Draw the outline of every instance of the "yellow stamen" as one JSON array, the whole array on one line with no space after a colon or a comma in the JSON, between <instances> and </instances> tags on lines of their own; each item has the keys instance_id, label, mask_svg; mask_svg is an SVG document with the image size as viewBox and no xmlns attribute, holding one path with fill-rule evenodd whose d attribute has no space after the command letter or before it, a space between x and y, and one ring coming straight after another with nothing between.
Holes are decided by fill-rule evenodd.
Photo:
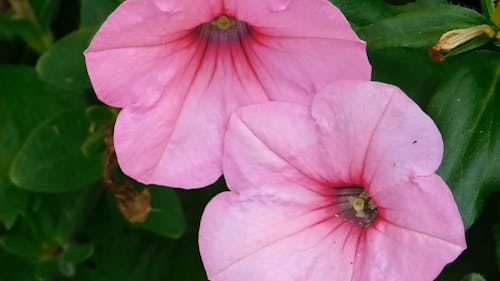
<instances>
[{"instance_id":1,"label":"yellow stamen","mask_svg":"<svg viewBox=\"0 0 500 281\"><path fill-rule=\"evenodd\" d=\"M235 20L225 15L222 15L218 17L210 22L213 25L217 27L222 30L225 30L231 27L235 24Z\"/></svg>"}]
</instances>

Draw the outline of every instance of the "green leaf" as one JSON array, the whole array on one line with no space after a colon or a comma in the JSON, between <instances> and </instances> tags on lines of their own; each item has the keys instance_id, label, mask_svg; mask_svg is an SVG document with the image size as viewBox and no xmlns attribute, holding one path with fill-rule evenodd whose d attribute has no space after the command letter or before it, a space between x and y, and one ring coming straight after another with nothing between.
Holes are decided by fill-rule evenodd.
<instances>
[{"instance_id":1,"label":"green leaf","mask_svg":"<svg viewBox=\"0 0 500 281\"><path fill-rule=\"evenodd\" d=\"M358 35L367 42L368 49L378 49L394 47L428 48L437 43L440 37L446 32L454 29L465 28L487 23L487 21L484 17L473 10L457 6L449 5L434 7L401 14L358 29Z\"/></svg>"},{"instance_id":2,"label":"green leaf","mask_svg":"<svg viewBox=\"0 0 500 281\"><path fill-rule=\"evenodd\" d=\"M94 252L94 248L93 244L89 243L85 244L71 244L67 247L63 253L61 258L65 261L71 263L76 264L84 262L92 256Z\"/></svg>"},{"instance_id":3,"label":"green leaf","mask_svg":"<svg viewBox=\"0 0 500 281\"><path fill-rule=\"evenodd\" d=\"M408 1L404 1L408 3L401 5L394 6L394 9L399 13L403 13L415 11L419 9L423 9L443 5L448 3L448 1L444 0L417 0L415 1L412 0Z\"/></svg>"},{"instance_id":4,"label":"green leaf","mask_svg":"<svg viewBox=\"0 0 500 281\"><path fill-rule=\"evenodd\" d=\"M59 92L41 82L35 70L31 67L17 66L0 66L0 87L1 91L0 98L0 219L8 228L13 225L18 215L23 213L26 207L28 196L26 192L13 187L8 178L12 160L28 136L39 124L53 115L69 107L79 106L83 103L80 96L73 95L73 93Z\"/></svg>"},{"instance_id":5,"label":"green leaf","mask_svg":"<svg viewBox=\"0 0 500 281\"><path fill-rule=\"evenodd\" d=\"M91 120L96 123L96 127L102 127L110 125L114 123L118 114L118 110L114 108L103 106L91 106L86 109L86 114L90 120Z\"/></svg>"},{"instance_id":6,"label":"green leaf","mask_svg":"<svg viewBox=\"0 0 500 281\"><path fill-rule=\"evenodd\" d=\"M110 237L97 245L95 254L90 261L96 265L90 274L89 281L106 281L111 280L130 281L145 280L152 281L177 280L168 278L167 274L171 266L172 260L177 258L172 254L175 246L171 241L143 235L136 233L120 233L115 236ZM201 279L192 279L196 281Z\"/></svg>"},{"instance_id":7,"label":"green leaf","mask_svg":"<svg viewBox=\"0 0 500 281\"><path fill-rule=\"evenodd\" d=\"M495 5L494 0L481 0L481 6L482 14L487 18L492 19L494 14L495 9Z\"/></svg>"},{"instance_id":8,"label":"green leaf","mask_svg":"<svg viewBox=\"0 0 500 281\"><path fill-rule=\"evenodd\" d=\"M466 233L467 249L452 263L445 267L439 276L435 281L455 281L462 280L462 278L472 272L479 272L488 280L497 280L498 272L498 266L493 262L495 259L495 250L493 246L495 243L494 237L495 231L493 222L498 221L498 206L500 206L500 192L489 196L485 203L484 210L473 226L468 229Z\"/></svg>"},{"instance_id":9,"label":"green leaf","mask_svg":"<svg viewBox=\"0 0 500 281\"><path fill-rule=\"evenodd\" d=\"M500 126L496 125L500 123L500 86L498 82L500 78L500 57L497 52L485 51L476 51L450 60L446 77L440 85L436 93L430 102L428 112L440 129L445 143L445 151L443 163L438 172L446 181L452 190L466 227L469 228L481 212L484 203L484 199L487 195L500 187L500 157Z\"/></svg>"},{"instance_id":10,"label":"green leaf","mask_svg":"<svg viewBox=\"0 0 500 281\"><path fill-rule=\"evenodd\" d=\"M217 182L206 188L195 190L177 190L185 210L186 219L188 223L186 233L180 241L174 253L175 258L171 263L171 271L167 280L185 281L198 280L207 280L206 274L204 270L199 251L198 242L198 235L199 225L204 208L213 197L220 192L227 191L227 186L222 176Z\"/></svg>"},{"instance_id":11,"label":"green leaf","mask_svg":"<svg viewBox=\"0 0 500 281\"><path fill-rule=\"evenodd\" d=\"M92 122L91 124L93 133L87 138L82 146L82 150L85 156L104 152L106 148L106 144L104 138L104 130L108 127L113 125L116 119L118 114L118 110L114 108L103 106L91 106L86 109L86 115L88 119Z\"/></svg>"},{"instance_id":12,"label":"green leaf","mask_svg":"<svg viewBox=\"0 0 500 281\"><path fill-rule=\"evenodd\" d=\"M33 22L27 19L8 18L0 16L0 40L5 41L9 41L17 37L23 39L28 45L32 49L39 53L45 52L50 46L52 42L52 39L50 35L43 32L42 29Z\"/></svg>"},{"instance_id":13,"label":"green leaf","mask_svg":"<svg viewBox=\"0 0 500 281\"><path fill-rule=\"evenodd\" d=\"M147 186L151 194L151 210L147 219L144 223L133 225L147 230L164 237L177 239L182 236L186 228L186 224L181 204L175 190L170 188L154 186Z\"/></svg>"},{"instance_id":14,"label":"green leaf","mask_svg":"<svg viewBox=\"0 0 500 281\"><path fill-rule=\"evenodd\" d=\"M474 273L472 273L464 277L461 281L486 281L485 277L484 279L480 274Z\"/></svg>"},{"instance_id":15,"label":"green leaf","mask_svg":"<svg viewBox=\"0 0 500 281\"><path fill-rule=\"evenodd\" d=\"M0 238L0 246L7 252L14 255L27 260L32 261L37 260L40 256L41 251L40 246L38 242L32 239L23 236L15 235L7 235Z\"/></svg>"},{"instance_id":16,"label":"green leaf","mask_svg":"<svg viewBox=\"0 0 500 281\"><path fill-rule=\"evenodd\" d=\"M498 2L491 18L491 21L498 27L500 27L500 5Z\"/></svg>"},{"instance_id":17,"label":"green leaf","mask_svg":"<svg viewBox=\"0 0 500 281\"><path fill-rule=\"evenodd\" d=\"M20 187L34 192L65 192L79 189L97 181L102 176L103 162L103 154L93 155L87 157L83 154L82 145L90 134L91 122L86 118L84 110L71 110L58 115L44 123L32 133L15 158L10 171L11 180Z\"/></svg>"},{"instance_id":18,"label":"green leaf","mask_svg":"<svg viewBox=\"0 0 500 281\"><path fill-rule=\"evenodd\" d=\"M91 39L95 32L95 28L84 28L76 31L68 35L56 43L50 50L40 57L36 67L41 79L62 89L70 89L82 90L92 88L86 70L83 52L88 46Z\"/></svg>"},{"instance_id":19,"label":"green leaf","mask_svg":"<svg viewBox=\"0 0 500 281\"><path fill-rule=\"evenodd\" d=\"M6 179L0 180L0 222L4 222L3 223L8 230L13 226L17 219L19 215L22 215L28 204L29 195L26 191L21 190L14 186Z\"/></svg>"},{"instance_id":20,"label":"green leaf","mask_svg":"<svg viewBox=\"0 0 500 281\"><path fill-rule=\"evenodd\" d=\"M117 0L81 0L81 9L80 26L84 27L85 26L100 26L113 10L117 8L121 1Z\"/></svg>"},{"instance_id":21,"label":"green leaf","mask_svg":"<svg viewBox=\"0 0 500 281\"><path fill-rule=\"evenodd\" d=\"M199 252L199 248L196 242L190 243L187 241L182 241L183 243L179 245L175 252L172 254L177 258L171 262L171 271L168 280L184 281L199 280L208 280L205 273Z\"/></svg>"},{"instance_id":22,"label":"green leaf","mask_svg":"<svg viewBox=\"0 0 500 281\"><path fill-rule=\"evenodd\" d=\"M0 263L2 270L0 270L0 280L26 281L33 281L35 278L34 270L30 264L12 255L7 254L0 250ZM3 270L7 268L9 270Z\"/></svg>"},{"instance_id":23,"label":"green leaf","mask_svg":"<svg viewBox=\"0 0 500 281\"><path fill-rule=\"evenodd\" d=\"M347 18L351 22L358 26L362 26L376 22L388 17L394 16L396 14L391 5L388 4L382 0L372 0L368 1L364 0L330 0L334 5L338 7Z\"/></svg>"},{"instance_id":24,"label":"green leaf","mask_svg":"<svg viewBox=\"0 0 500 281\"><path fill-rule=\"evenodd\" d=\"M82 145L82 152L85 157L91 157L92 155L101 154L105 152L106 148L106 144L104 138L104 136L101 130L93 132L87 139L86 139Z\"/></svg>"},{"instance_id":25,"label":"green leaf","mask_svg":"<svg viewBox=\"0 0 500 281\"><path fill-rule=\"evenodd\" d=\"M46 0L42 1L38 0L29 0L30 3L37 21L43 30L49 30L52 23L54 17L58 11L62 0Z\"/></svg>"},{"instance_id":26,"label":"green leaf","mask_svg":"<svg viewBox=\"0 0 500 281\"><path fill-rule=\"evenodd\" d=\"M368 51L369 60L372 65L372 80L393 84L398 86L418 104L422 107L426 106L441 80L444 72L444 68L443 64L438 64L432 61L429 57L428 50L422 49L398 48L387 48L389 49L371 50Z\"/></svg>"}]
</instances>

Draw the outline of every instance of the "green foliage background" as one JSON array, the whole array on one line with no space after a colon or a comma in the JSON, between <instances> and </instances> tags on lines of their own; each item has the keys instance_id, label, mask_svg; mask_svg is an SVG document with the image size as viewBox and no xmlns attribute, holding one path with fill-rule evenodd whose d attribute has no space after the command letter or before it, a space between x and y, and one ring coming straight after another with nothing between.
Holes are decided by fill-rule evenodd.
<instances>
[{"instance_id":1,"label":"green foliage background","mask_svg":"<svg viewBox=\"0 0 500 281\"><path fill-rule=\"evenodd\" d=\"M105 147L105 129L113 124L117 111L101 104L93 93L86 71L82 53L99 26L121 2L117 0L25 0L25 9L12 9L7 0L0 0L0 280L164 280L181 281L206 279L197 248L197 231L203 207L216 194L226 188L223 179L208 188L191 191L177 190L134 183L137 190L148 188L152 196L152 211L145 223L132 224L125 220L119 211L111 190L103 187L102 179ZM450 30L488 24L499 32L500 8L495 11L494 0L468 1L418 0L332 0L344 13L359 36L368 43L368 54L373 67L373 80L391 83L400 87L426 111L439 126L445 142L444 162L438 172L452 189L467 230L468 249L453 263L446 267L438 279L442 281L477 280L500 280L500 56L499 39L484 38L479 41L467 43L439 64L429 59L429 48L437 42L442 34Z\"/></svg>"}]
</instances>

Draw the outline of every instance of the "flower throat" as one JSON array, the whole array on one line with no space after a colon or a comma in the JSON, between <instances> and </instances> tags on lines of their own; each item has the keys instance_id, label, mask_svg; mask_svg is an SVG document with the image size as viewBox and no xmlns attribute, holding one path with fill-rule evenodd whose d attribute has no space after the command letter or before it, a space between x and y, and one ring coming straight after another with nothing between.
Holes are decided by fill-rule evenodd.
<instances>
[{"instance_id":1,"label":"flower throat","mask_svg":"<svg viewBox=\"0 0 500 281\"><path fill-rule=\"evenodd\" d=\"M335 188L335 194L339 208L339 212L338 215L342 215L349 220L353 220L366 227L374 221L378 215L378 210L376 205L364 188L360 186L340 186Z\"/></svg>"},{"instance_id":2,"label":"flower throat","mask_svg":"<svg viewBox=\"0 0 500 281\"><path fill-rule=\"evenodd\" d=\"M201 37L205 39L209 42L219 42L234 41L238 41L245 37L249 34L249 27L246 23L239 20L233 17L226 15L221 15L203 24L198 27L198 31Z\"/></svg>"}]
</instances>

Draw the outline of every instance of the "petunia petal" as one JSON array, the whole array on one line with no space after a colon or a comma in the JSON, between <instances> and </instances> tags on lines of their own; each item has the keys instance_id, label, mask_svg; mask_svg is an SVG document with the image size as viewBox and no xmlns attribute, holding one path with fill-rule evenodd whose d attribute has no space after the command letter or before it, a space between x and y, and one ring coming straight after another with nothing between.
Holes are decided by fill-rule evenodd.
<instances>
[{"instance_id":1,"label":"petunia petal","mask_svg":"<svg viewBox=\"0 0 500 281\"><path fill-rule=\"evenodd\" d=\"M192 0L188 1L178 0L128 0L120 5L106 20L93 39L87 52L134 47L147 47L159 45L174 41L190 32L192 28L196 27L202 23L209 21L221 11L222 3L220 0Z\"/></svg>"},{"instance_id":2,"label":"petunia petal","mask_svg":"<svg viewBox=\"0 0 500 281\"><path fill-rule=\"evenodd\" d=\"M100 100L112 106L119 107L144 105L148 106L154 103L164 93L163 89L181 76L186 67L186 63L190 63L196 56L201 57L203 52L199 50L199 39L191 30L200 24L209 20L221 9L221 2L217 0L208 1L200 0L189 1L171 0L128 0L120 5L108 18L96 34L85 53L87 69L95 91ZM199 9L199 5L210 6L206 9Z\"/></svg>"},{"instance_id":3,"label":"petunia petal","mask_svg":"<svg viewBox=\"0 0 500 281\"><path fill-rule=\"evenodd\" d=\"M387 175L391 177L406 177L411 174L418 175L427 175L433 173L441 162L443 145L439 132L431 119L410 99L395 86L375 82L357 81L344 81L333 83L328 86L313 100L312 113L323 135L323 142L329 153L328 157L333 160L331 165L344 174L343 179L351 183L366 184L373 180L376 175Z\"/></svg>"},{"instance_id":4,"label":"petunia petal","mask_svg":"<svg viewBox=\"0 0 500 281\"><path fill-rule=\"evenodd\" d=\"M316 93L329 83L338 80L369 80L371 76L371 69L366 53L366 44L358 38L343 15L337 8L327 1L319 0L260 0L252 1L240 0L225 0L225 9L243 21L248 22L251 27L250 39L246 42L244 48L263 86L269 94L271 100L300 102L304 104L310 102L310 96Z\"/></svg>"},{"instance_id":5,"label":"petunia petal","mask_svg":"<svg viewBox=\"0 0 500 281\"><path fill-rule=\"evenodd\" d=\"M266 101L266 97L250 77L244 65L235 64L231 57L218 58L217 52L224 51L231 53L231 46L226 46L226 49L207 47L203 63L189 64L181 77L164 89L165 94L149 107L138 106L125 108L120 114L115 127L115 145L120 166L126 174L144 183L152 183L175 187L198 188L214 182L221 175L222 142L227 120L227 115L239 106L250 103ZM221 97L221 89L230 92L242 92L250 89L255 95L230 95Z\"/></svg>"},{"instance_id":6,"label":"petunia petal","mask_svg":"<svg viewBox=\"0 0 500 281\"><path fill-rule=\"evenodd\" d=\"M287 196L289 200L293 201L290 197L296 195L297 200L311 192L322 193L325 188L322 178L326 178L330 171L325 169L321 153L321 149L318 145L318 137L308 109L300 105L289 103L270 102L265 104L246 106L233 114L226 134L223 158L223 165L226 181L230 189L239 193L264 194L278 194L282 196ZM294 190L285 191L286 186L293 186Z\"/></svg>"},{"instance_id":7,"label":"petunia petal","mask_svg":"<svg viewBox=\"0 0 500 281\"><path fill-rule=\"evenodd\" d=\"M184 62L190 62L195 55L202 55L204 50L191 47L201 40L196 30L197 26L210 20L223 13L240 15L251 24L258 24L260 19L270 20L271 28L265 30L256 26L250 36L237 43L244 62L250 61L252 71L259 72L256 80L265 84L266 91L271 93L270 98L280 100L309 100L311 94L332 80L349 79L370 79L370 66L365 53L365 45L354 33L339 10L326 1L315 0L313 5L308 1L294 1L285 11L277 13L270 11L269 7L274 2L264 1L230 1L212 0L208 1L150 0L128 0L112 13L99 30L85 53L89 75L99 98L107 104L118 107L142 104L148 105L157 100L164 93L162 89L183 73L184 66L179 66L176 57L185 58ZM309 21L298 21L295 27L283 23L291 18L304 17L304 11L308 11Z\"/></svg>"},{"instance_id":8,"label":"petunia petal","mask_svg":"<svg viewBox=\"0 0 500 281\"><path fill-rule=\"evenodd\" d=\"M371 195L375 200L379 210L379 216L374 223L367 228L360 241L354 276L355 281L369 280L372 276L377 276L381 280L433 280L446 264L454 260L466 247L463 223L452 195L448 187L438 175L434 174L429 176L412 178L404 182L386 182L371 186Z\"/></svg>"},{"instance_id":9,"label":"petunia petal","mask_svg":"<svg viewBox=\"0 0 500 281\"><path fill-rule=\"evenodd\" d=\"M380 218L387 223L419 233L422 235L432 237L446 241L450 244L454 244L457 247L466 248L464 233L464 228L461 217L451 192L445 182L436 174L423 177L413 177L400 181L395 180L371 185L370 194L373 198L376 198L376 203L380 210Z\"/></svg>"},{"instance_id":10,"label":"petunia petal","mask_svg":"<svg viewBox=\"0 0 500 281\"><path fill-rule=\"evenodd\" d=\"M258 78L271 100L298 102L302 104L309 104L313 95L317 93L326 86L333 81L358 79L363 80L369 80L371 71L366 56L365 47L363 43L359 41L338 40L334 38L317 38L305 36L301 38L275 37L264 34L255 33L247 42L245 49Z\"/></svg>"},{"instance_id":11,"label":"petunia petal","mask_svg":"<svg viewBox=\"0 0 500 281\"><path fill-rule=\"evenodd\" d=\"M112 106L119 107L132 106L136 108L147 108L152 106L164 95L170 96L175 93L165 93L166 87L174 87L184 77L181 75L193 76L195 72L194 68L190 66L191 60L199 60L201 56L196 52L200 48L197 39L188 37L160 46L122 48L97 51L86 51L87 68L96 94L100 100ZM184 69L182 73L176 69ZM177 94L181 96L185 94L181 92Z\"/></svg>"},{"instance_id":12,"label":"petunia petal","mask_svg":"<svg viewBox=\"0 0 500 281\"><path fill-rule=\"evenodd\" d=\"M142 182L186 188L200 187L214 181L220 174L222 139L230 115L235 109L248 104L277 100L310 103L313 94L332 80L343 79L369 79L370 67L365 52L365 44L356 37L339 11L326 1L316 0L308 4L305 0L290 1L283 10L261 6L276 3L267 1L227 1L129 0L122 4L101 27L85 54L90 78L99 99L112 106L123 107L115 128L115 145L120 165L126 174ZM250 26L248 31L239 23L236 29L225 31L199 27L222 14L239 17ZM310 21L286 27L285 21L298 15L311 3L311 8L306 14ZM313 30L312 22L319 24L317 30ZM261 20L267 22L268 26L260 26Z\"/></svg>"},{"instance_id":13,"label":"petunia petal","mask_svg":"<svg viewBox=\"0 0 500 281\"><path fill-rule=\"evenodd\" d=\"M324 281L326 276L333 280L349 280L352 272L355 249L355 243L349 241L357 235L350 235L353 226L331 216L332 208L308 204L292 203L268 196L254 197L241 197L233 193L227 192L218 195L207 206L202 218L199 236L200 251L209 279L213 281L232 281L236 279L243 281L261 281L292 280Z\"/></svg>"},{"instance_id":14,"label":"petunia petal","mask_svg":"<svg viewBox=\"0 0 500 281\"><path fill-rule=\"evenodd\" d=\"M284 37L319 38L359 41L359 37L354 33L347 20L339 9L326 0L255 0L251 1L243 0L224 0L224 7L226 12L233 15L239 19L249 23L253 26L260 32L272 36Z\"/></svg>"},{"instance_id":15,"label":"petunia petal","mask_svg":"<svg viewBox=\"0 0 500 281\"><path fill-rule=\"evenodd\" d=\"M357 253L353 277L352 281L359 281L372 280L376 281L393 280L405 280L409 281L434 280L446 264L452 261L463 251L463 247L449 242L417 232L388 223L381 222L369 227L361 237Z\"/></svg>"}]
</instances>

